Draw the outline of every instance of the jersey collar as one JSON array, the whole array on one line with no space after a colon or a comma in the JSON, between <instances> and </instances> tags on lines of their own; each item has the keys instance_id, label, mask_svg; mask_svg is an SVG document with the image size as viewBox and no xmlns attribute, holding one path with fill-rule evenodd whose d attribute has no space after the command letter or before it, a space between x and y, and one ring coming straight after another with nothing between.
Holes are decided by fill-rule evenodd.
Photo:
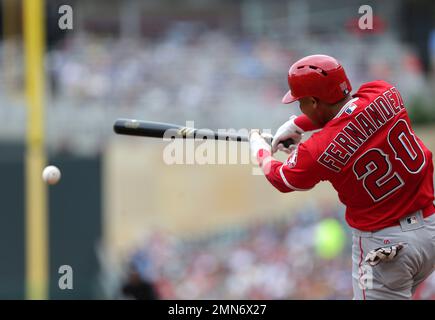
<instances>
[{"instance_id":1,"label":"jersey collar","mask_svg":"<svg viewBox=\"0 0 435 320\"><path fill-rule=\"evenodd\" d=\"M344 111L354 102L360 98L354 98L350 100L344 105L333 119L335 119L341 116Z\"/></svg>"}]
</instances>

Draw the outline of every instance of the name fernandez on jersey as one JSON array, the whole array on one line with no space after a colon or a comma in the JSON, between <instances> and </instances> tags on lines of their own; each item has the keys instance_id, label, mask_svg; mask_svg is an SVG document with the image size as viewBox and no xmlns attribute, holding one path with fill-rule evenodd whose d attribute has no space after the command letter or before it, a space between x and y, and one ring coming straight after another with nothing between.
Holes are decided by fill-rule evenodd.
<instances>
[{"instance_id":1,"label":"name fernandez on jersey","mask_svg":"<svg viewBox=\"0 0 435 320\"><path fill-rule=\"evenodd\" d=\"M393 118L397 114L401 112L405 109L402 97L395 87L391 87L380 95L376 97L372 103L371 103L355 116L336 136L317 160L321 164L327 168L335 172L340 172L343 167L348 163L354 153L375 133ZM354 110L350 113L346 111L349 107L345 106L346 110L343 112L350 115Z\"/></svg>"}]
</instances>

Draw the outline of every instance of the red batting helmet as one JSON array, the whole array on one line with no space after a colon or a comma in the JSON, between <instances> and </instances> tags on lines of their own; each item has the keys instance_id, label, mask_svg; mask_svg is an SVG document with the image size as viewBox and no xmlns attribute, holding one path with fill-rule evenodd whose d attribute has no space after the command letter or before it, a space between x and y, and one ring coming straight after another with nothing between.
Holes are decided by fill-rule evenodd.
<instances>
[{"instance_id":1,"label":"red batting helmet","mask_svg":"<svg viewBox=\"0 0 435 320\"><path fill-rule=\"evenodd\" d=\"M352 89L351 85L345 73L344 69L335 58L325 55L312 55L303 58L294 63L290 68L288 74L288 83L290 89L287 94L283 97L282 102L286 104L293 102L301 98L311 96L330 104L333 104L343 99Z\"/></svg>"}]
</instances>

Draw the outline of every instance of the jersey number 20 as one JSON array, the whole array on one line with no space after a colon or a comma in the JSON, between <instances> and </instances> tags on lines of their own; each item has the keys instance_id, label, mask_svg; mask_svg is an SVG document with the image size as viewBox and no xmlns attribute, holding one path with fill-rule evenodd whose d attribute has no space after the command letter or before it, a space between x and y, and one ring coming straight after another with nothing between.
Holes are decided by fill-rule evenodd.
<instances>
[{"instance_id":1,"label":"jersey number 20","mask_svg":"<svg viewBox=\"0 0 435 320\"><path fill-rule=\"evenodd\" d=\"M363 185L366 190L374 201L377 202L385 198L403 186L404 182L398 172L393 171L393 167L389 159L389 155L382 150L377 148L372 148L367 151L355 161L353 168L358 180L362 180ZM401 162L408 172L415 174L419 172L423 167L425 163L425 156L415 137L404 120L399 120L390 130L388 134L388 141L395 155L395 158Z\"/></svg>"}]
</instances>

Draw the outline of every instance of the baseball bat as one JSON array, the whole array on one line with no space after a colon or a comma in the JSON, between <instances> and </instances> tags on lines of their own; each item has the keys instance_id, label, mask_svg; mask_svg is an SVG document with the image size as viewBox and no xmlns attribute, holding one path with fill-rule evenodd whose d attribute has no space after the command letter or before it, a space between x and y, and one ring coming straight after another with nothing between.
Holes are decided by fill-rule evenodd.
<instances>
[{"instance_id":1,"label":"baseball bat","mask_svg":"<svg viewBox=\"0 0 435 320\"><path fill-rule=\"evenodd\" d=\"M170 133L169 136L180 138L194 138L199 136L217 140L242 141L249 142L249 137L244 135L240 135L229 132L212 131L208 130L192 128L187 127L175 124L141 120L133 119L116 119L114 126L114 130L117 134L124 135L138 136L159 138L163 138L166 132ZM294 143L290 138L282 143L287 147ZM267 141L270 145L272 139L268 137Z\"/></svg>"}]
</instances>

